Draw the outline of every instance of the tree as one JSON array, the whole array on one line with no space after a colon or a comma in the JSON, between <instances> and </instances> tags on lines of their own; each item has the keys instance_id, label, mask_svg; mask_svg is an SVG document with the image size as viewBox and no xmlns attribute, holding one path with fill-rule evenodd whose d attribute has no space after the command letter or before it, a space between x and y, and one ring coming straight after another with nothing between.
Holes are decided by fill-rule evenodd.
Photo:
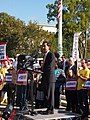
<instances>
[{"instance_id":1,"label":"tree","mask_svg":"<svg viewBox=\"0 0 90 120\"><path fill-rule=\"evenodd\" d=\"M39 45L41 44L43 40L47 39L51 41L55 40L54 39L54 34L51 33L43 30L42 27L40 27L36 22L32 23L31 20L27 26L23 21L22 21L18 19L14 19L16 18L9 15L6 13L0 13L0 41L3 41L7 42L7 56L8 54L11 58L12 57L19 53L20 54L34 54L39 50L41 46Z\"/></svg>"},{"instance_id":2,"label":"tree","mask_svg":"<svg viewBox=\"0 0 90 120\"><path fill-rule=\"evenodd\" d=\"M19 40L20 42L23 38L23 30L25 26L22 21L18 20L20 19L16 20L15 17L13 17L9 15L6 13L0 13L0 34L1 32L0 37L0 41L6 41L7 43L7 55L8 53L11 57L12 56L16 53L18 53Z\"/></svg>"},{"instance_id":3,"label":"tree","mask_svg":"<svg viewBox=\"0 0 90 120\"><path fill-rule=\"evenodd\" d=\"M63 50L65 54L65 48L67 52L68 51L68 54L66 55L70 55L69 53L71 53L72 49L72 45L74 33L76 32L80 32L80 31L85 35L87 28L88 30L90 19L90 0L75 0L77 1L73 0L65 0L61 1L63 2L63 13L62 20L63 18L62 22L63 32L62 31L63 35ZM57 15L58 11L58 0L57 0L53 3L55 4L49 4L45 7L48 9L48 13L47 16L48 22L52 22L50 21L54 20L52 21L56 20L58 25Z\"/></svg>"},{"instance_id":4,"label":"tree","mask_svg":"<svg viewBox=\"0 0 90 120\"><path fill-rule=\"evenodd\" d=\"M36 53L40 48L41 50L41 46L40 46L44 40L48 39L48 40L52 41L54 39L54 35L49 32L43 30L42 27L40 27L36 22L32 23L31 20L28 25L26 27L24 34L24 42L26 45L26 49L28 49L24 51L34 54L32 53Z\"/></svg>"},{"instance_id":5,"label":"tree","mask_svg":"<svg viewBox=\"0 0 90 120\"><path fill-rule=\"evenodd\" d=\"M87 58L90 58L90 37L87 41Z\"/></svg>"}]
</instances>

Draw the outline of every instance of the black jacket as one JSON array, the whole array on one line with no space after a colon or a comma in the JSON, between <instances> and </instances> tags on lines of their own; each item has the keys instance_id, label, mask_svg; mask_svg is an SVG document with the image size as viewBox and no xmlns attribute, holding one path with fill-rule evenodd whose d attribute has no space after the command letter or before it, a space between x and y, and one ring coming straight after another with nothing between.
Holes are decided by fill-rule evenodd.
<instances>
[{"instance_id":1,"label":"black jacket","mask_svg":"<svg viewBox=\"0 0 90 120\"><path fill-rule=\"evenodd\" d=\"M54 55L50 50L47 54L45 62L43 66L43 71L42 78L43 82L47 82L47 83L51 82L55 82L55 72L54 74L55 68L55 56Z\"/></svg>"}]
</instances>

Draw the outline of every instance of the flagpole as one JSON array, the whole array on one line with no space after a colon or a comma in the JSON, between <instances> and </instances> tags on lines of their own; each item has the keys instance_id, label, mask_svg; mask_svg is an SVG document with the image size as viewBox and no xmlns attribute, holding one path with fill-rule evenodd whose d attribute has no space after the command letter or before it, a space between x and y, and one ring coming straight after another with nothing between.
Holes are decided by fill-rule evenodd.
<instances>
[{"instance_id":1,"label":"flagpole","mask_svg":"<svg viewBox=\"0 0 90 120\"><path fill-rule=\"evenodd\" d=\"M58 3L58 26L59 24L58 29L58 52L60 56L61 57L63 53L62 50L62 0L59 0Z\"/></svg>"}]
</instances>

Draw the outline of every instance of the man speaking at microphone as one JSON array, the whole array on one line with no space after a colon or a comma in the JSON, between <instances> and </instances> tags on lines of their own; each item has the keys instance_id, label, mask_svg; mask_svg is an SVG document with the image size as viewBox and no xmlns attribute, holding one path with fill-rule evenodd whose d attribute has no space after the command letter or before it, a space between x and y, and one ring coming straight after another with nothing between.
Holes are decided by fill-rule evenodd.
<instances>
[{"instance_id":1,"label":"man speaking at microphone","mask_svg":"<svg viewBox=\"0 0 90 120\"><path fill-rule=\"evenodd\" d=\"M54 112L54 97L55 83L55 76L54 72L55 68L55 58L54 54L50 51L50 43L48 41L44 41L42 45L43 49L43 50L45 53L43 60L43 64L42 69L43 72L42 77L42 86L44 93L45 98L45 102L47 106L46 105L47 109L45 112L47 114L53 114Z\"/></svg>"}]
</instances>

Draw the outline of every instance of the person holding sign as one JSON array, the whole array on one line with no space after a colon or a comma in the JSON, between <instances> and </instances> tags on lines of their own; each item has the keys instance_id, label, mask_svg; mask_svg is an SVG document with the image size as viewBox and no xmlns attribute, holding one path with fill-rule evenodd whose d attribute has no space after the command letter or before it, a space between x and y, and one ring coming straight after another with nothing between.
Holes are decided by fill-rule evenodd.
<instances>
[{"instance_id":1,"label":"person holding sign","mask_svg":"<svg viewBox=\"0 0 90 120\"><path fill-rule=\"evenodd\" d=\"M54 94L55 98L55 108L57 108L58 109L60 105L61 100L60 99L60 93L62 93L62 85L65 84L66 78L64 70L63 71L60 67L59 69L59 65L58 62L55 62L55 76L56 80L55 85L55 96Z\"/></svg>"},{"instance_id":2,"label":"person holding sign","mask_svg":"<svg viewBox=\"0 0 90 120\"><path fill-rule=\"evenodd\" d=\"M1 68L0 71L3 77L4 79L7 72L8 74L8 70L10 67L7 60L5 60L5 62L4 60ZM8 88L8 85L3 78L3 82L0 86L0 89L5 92L7 92L7 97L10 98L9 90L10 91ZM9 103L10 103L9 99L8 102ZM3 101L4 101L4 100L3 99Z\"/></svg>"},{"instance_id":3,"label":"person holding sign","mask_svg":"<svg viewBox=\"0 0 90 120\"><path fill-rule=\"evenodd\" d=\"M20 109L20 110L25 111L29 110L28 109L27 102L26 93L27 95L27 81L28 77L27 79L28 75L28 72L23 70L19 69L17 75L17 79L16 83L17 87L17 91L15 92L17 92L17 96L16 103L19 105Z\"/></svg>"},{"instance_id":4,"label":"person holding sign","mask_svg":"<svg viewBox=\"0 0 90 120\"><path fill-rule=\"evenodd\" d=\"M0 86L2 86L3 80L4 79L2 74L0 72ZM0 87L0 103L2 100L1 95L1 91L2 87Z\"/></svg>"},{"instance_id":5,"label":"person holding sign","mask_svg":"<svg viewBox=\"0 0 90 120\"><path fill-rule=\"evenodd\" d=\"M1 72L3 76L4 80L3 79L4 83L2 84L1 85L3 86L2 91L3 91L7 92L7 98L8 96L7 102L8 100L8 104L14 104L14 97L13 99L14 95L15 87L16 76L15 69L14 68L9 66L7 60L6 62L5 60L4 65L1 70ZM4 87L3 85L4 84ZM4 103L4 100L3 101Z\"/></svg>"},{"instance_id":6,"label":"person holding sign","mask_svg":"<svg viewBox=\"0 0 90 120\"><path fill-rule=\"evenodd\" d=\"M6 73L4 80L7 84L6 83L7 87L6 86L7 89L8 100L8 104L10 104L14 105L15 89L16 75L15 69L12 67L11 66L8 70L8 73Z\"/></svg>"},{"instance_id":7,"label":"person holding sign","mask_svg":"<svg viewBox=\"0 0 90 120\"><path fill-rule=\"evenodd\" d=\"M3 61L3 64L1 69L0 70L0 71L3 76L4 78L5 76L5 74L8 73L8 69L10 68L10 65L9 65L7 60Z\"/></svg>"},{"instance_id":8,"label":"person holding sign","mask_svg":"<svg viewBox=\"0 0 90 120\"><path fill-rule=\"evenodd\" d=\"M77 72L78 80L77 90L78 100L78 106L80 111L83 116L87 116L89 111L88 103L88 99L87 92L88 94L88 89L86 89L84 88L85 84L89 77L89 70L87 66L87 62L88 64L87 59L82 59L81 61L81 65L82 69L81 69Z\"/></svg>"},{"instance_id":9,"label":"person holding sign","mask_svg":"<svg viewBox=\"0 0 90 120\"><path fill-rule=\"evenodd\" d=\"M72 69L69 69L67 72L66 84L65 88L65 92L67 104L66 110L68 111L72 110L70 111L75 112L77 111L77 93L76 89L77 83L76 77Z\"/></svg>"}]
</instances>

